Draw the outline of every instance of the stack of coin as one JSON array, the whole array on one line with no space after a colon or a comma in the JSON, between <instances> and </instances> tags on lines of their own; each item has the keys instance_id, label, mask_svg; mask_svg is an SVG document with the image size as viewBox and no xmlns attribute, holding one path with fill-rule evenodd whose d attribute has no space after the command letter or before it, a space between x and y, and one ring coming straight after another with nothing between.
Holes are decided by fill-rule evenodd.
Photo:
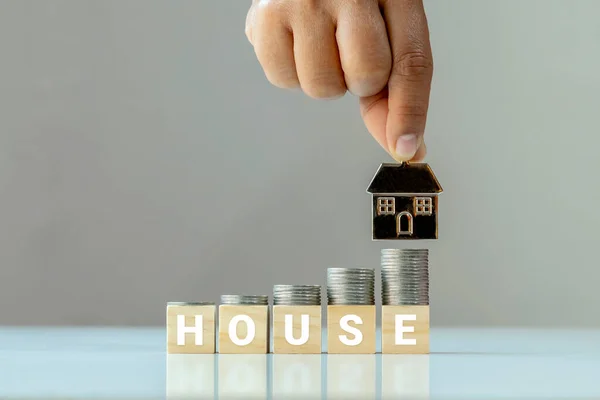
<instances>
[{"instance_id":1,"label":"stack of coin","mask_svg":"<svg viewBox=\"0 0 600 400\"><path fill-rule=\"evenodd\" d=\"M168 302L167 305L170 306L206 306L215 305L215 303L213 302Z\"/></svg>"},{"instance_id":2,"label":"stack of coin","mask_svg":"<svg viewBox=\"0 0 600 400\"><path fill-rule=\"evenodd\" d=\"M382 305L429 305L429 284L428 249L382 249L381 254Z\"/></svg>"},{"instance_id":3,"label":"stack of coin","mask_svg":"<svg viewBox=\"0 0 600 400\"><path fill-rule=\"evenodd\" d=\"M374 288L375 280L375 270L364 268L329 268L327 276L327 296L329 305L375 305L375 300Z\"/></svg>"},{"instance_id":4,"label":"stack of coin","mask_svg":"<svg viewBox=\"0 0 600 400\"><path fill-rule=\"evenodd\" d=\"M274 285L274 305L286 305L290 306L311 305L321 305L321 285Z\"/></svg>"},{"instance_id":5,"label":"stack of coin","mask_svg":"<svg viewBox=\"0 0 600 400\"><path fill-rule=\"evenodd\" d=\"M268 305L268 295L221 295L221 304L232 305Z\"/></svg>"}]
</instances>

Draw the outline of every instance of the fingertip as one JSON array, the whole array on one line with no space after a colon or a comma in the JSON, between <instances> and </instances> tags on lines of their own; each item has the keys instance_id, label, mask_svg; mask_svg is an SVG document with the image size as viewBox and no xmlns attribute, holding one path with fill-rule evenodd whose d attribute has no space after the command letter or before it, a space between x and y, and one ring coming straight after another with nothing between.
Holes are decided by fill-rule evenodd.
<instances>
[{"instance_id":1,"label":"fingertip","mask_svg":"<svg viewBox=\"0 0 600 400\"><path fill-rule=\"evenodd\" d=\"M427 154L427 147L425 143L423 142L419 147L419 148L411 161L418 162L419 162L423 161Z\"/></svg>"},{"instance_id":2,"label":"fingertip","mask_svg":"<svg viewBox=\"0 0 600 400\"><path fill-rule=\"evenodd\" d=\"M419 135L411 133L401 135L397 138L394 146L393 151L395 158L399 161L410 161L415 155L419 147Z\"/></svg>"},{"instance_id":3,"label":"fingertip","mask_svg":"<svg viewBox=\"0 0 600 400\"><path fill-rule=\"evenodd\" d=\"M412 148L408 149L406 148L413 145L405 142L413 142L415 138L411 137L404 137L412 134L408 135L403 135L400 137L398 139L396 148L392 149L389 151L393 158L398 162L420 162L426 157L427 153L427 147L425 143L422 135L416 135L416 149ZM404 147L403 151L398 147Z\"/></svg>"}]
</instances>

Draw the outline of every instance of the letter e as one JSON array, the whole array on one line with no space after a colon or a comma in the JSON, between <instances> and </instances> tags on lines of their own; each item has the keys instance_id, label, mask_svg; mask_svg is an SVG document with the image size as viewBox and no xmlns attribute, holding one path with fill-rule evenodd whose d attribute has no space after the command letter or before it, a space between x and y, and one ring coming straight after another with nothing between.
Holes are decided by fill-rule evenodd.
<instances>
[{"instance_id":1,"label":"letter e","mask_svg":"<svg viewBox=\"0 0 600 400\"><path fill-rule=\"evenodd\" d=\"M404 332L414 332L414 326L404 326L403 323L405 321L416 321L416 315L395 315L395 345L416 345L417 343L416 339L406 339L402 336Z\"/></svg>"}]
</instances>

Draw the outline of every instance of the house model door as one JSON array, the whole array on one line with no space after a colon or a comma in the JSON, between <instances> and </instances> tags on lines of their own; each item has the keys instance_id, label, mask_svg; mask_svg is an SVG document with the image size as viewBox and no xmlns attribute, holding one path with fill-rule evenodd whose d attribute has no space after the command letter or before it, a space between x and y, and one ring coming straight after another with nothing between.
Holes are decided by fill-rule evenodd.
<instances>
[{"instance_id":1,"label":"house model door","mask_svg":"<svg viewBox=\"0 0 600 400\"><path fill-rule=\"evenodd\" d=\"M413 217L411 213L407 211L403 211L398 213L396 218L397 236L409 236L413 234Z\"/></svg>"}]
</instances>

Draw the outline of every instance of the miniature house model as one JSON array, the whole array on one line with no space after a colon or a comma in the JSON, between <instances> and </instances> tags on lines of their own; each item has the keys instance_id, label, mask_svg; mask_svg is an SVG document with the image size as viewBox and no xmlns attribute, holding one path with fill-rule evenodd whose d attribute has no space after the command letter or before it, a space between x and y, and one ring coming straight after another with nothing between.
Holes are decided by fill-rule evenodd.
<instances>
[{"instance_id":1,"label":"miniature house model","mask_svg":"<svg viewBox=\"0 0 600 400\"><path fill-rule=\"evenodd\" d=\"M373 226L372 233L372 240L437 239L437 224L438 194L442 192L442 188L428 164L422 163L411 163L391 164L384 163L379 168L366 191L372 195Z\"/></svg>"}]
</instances>

